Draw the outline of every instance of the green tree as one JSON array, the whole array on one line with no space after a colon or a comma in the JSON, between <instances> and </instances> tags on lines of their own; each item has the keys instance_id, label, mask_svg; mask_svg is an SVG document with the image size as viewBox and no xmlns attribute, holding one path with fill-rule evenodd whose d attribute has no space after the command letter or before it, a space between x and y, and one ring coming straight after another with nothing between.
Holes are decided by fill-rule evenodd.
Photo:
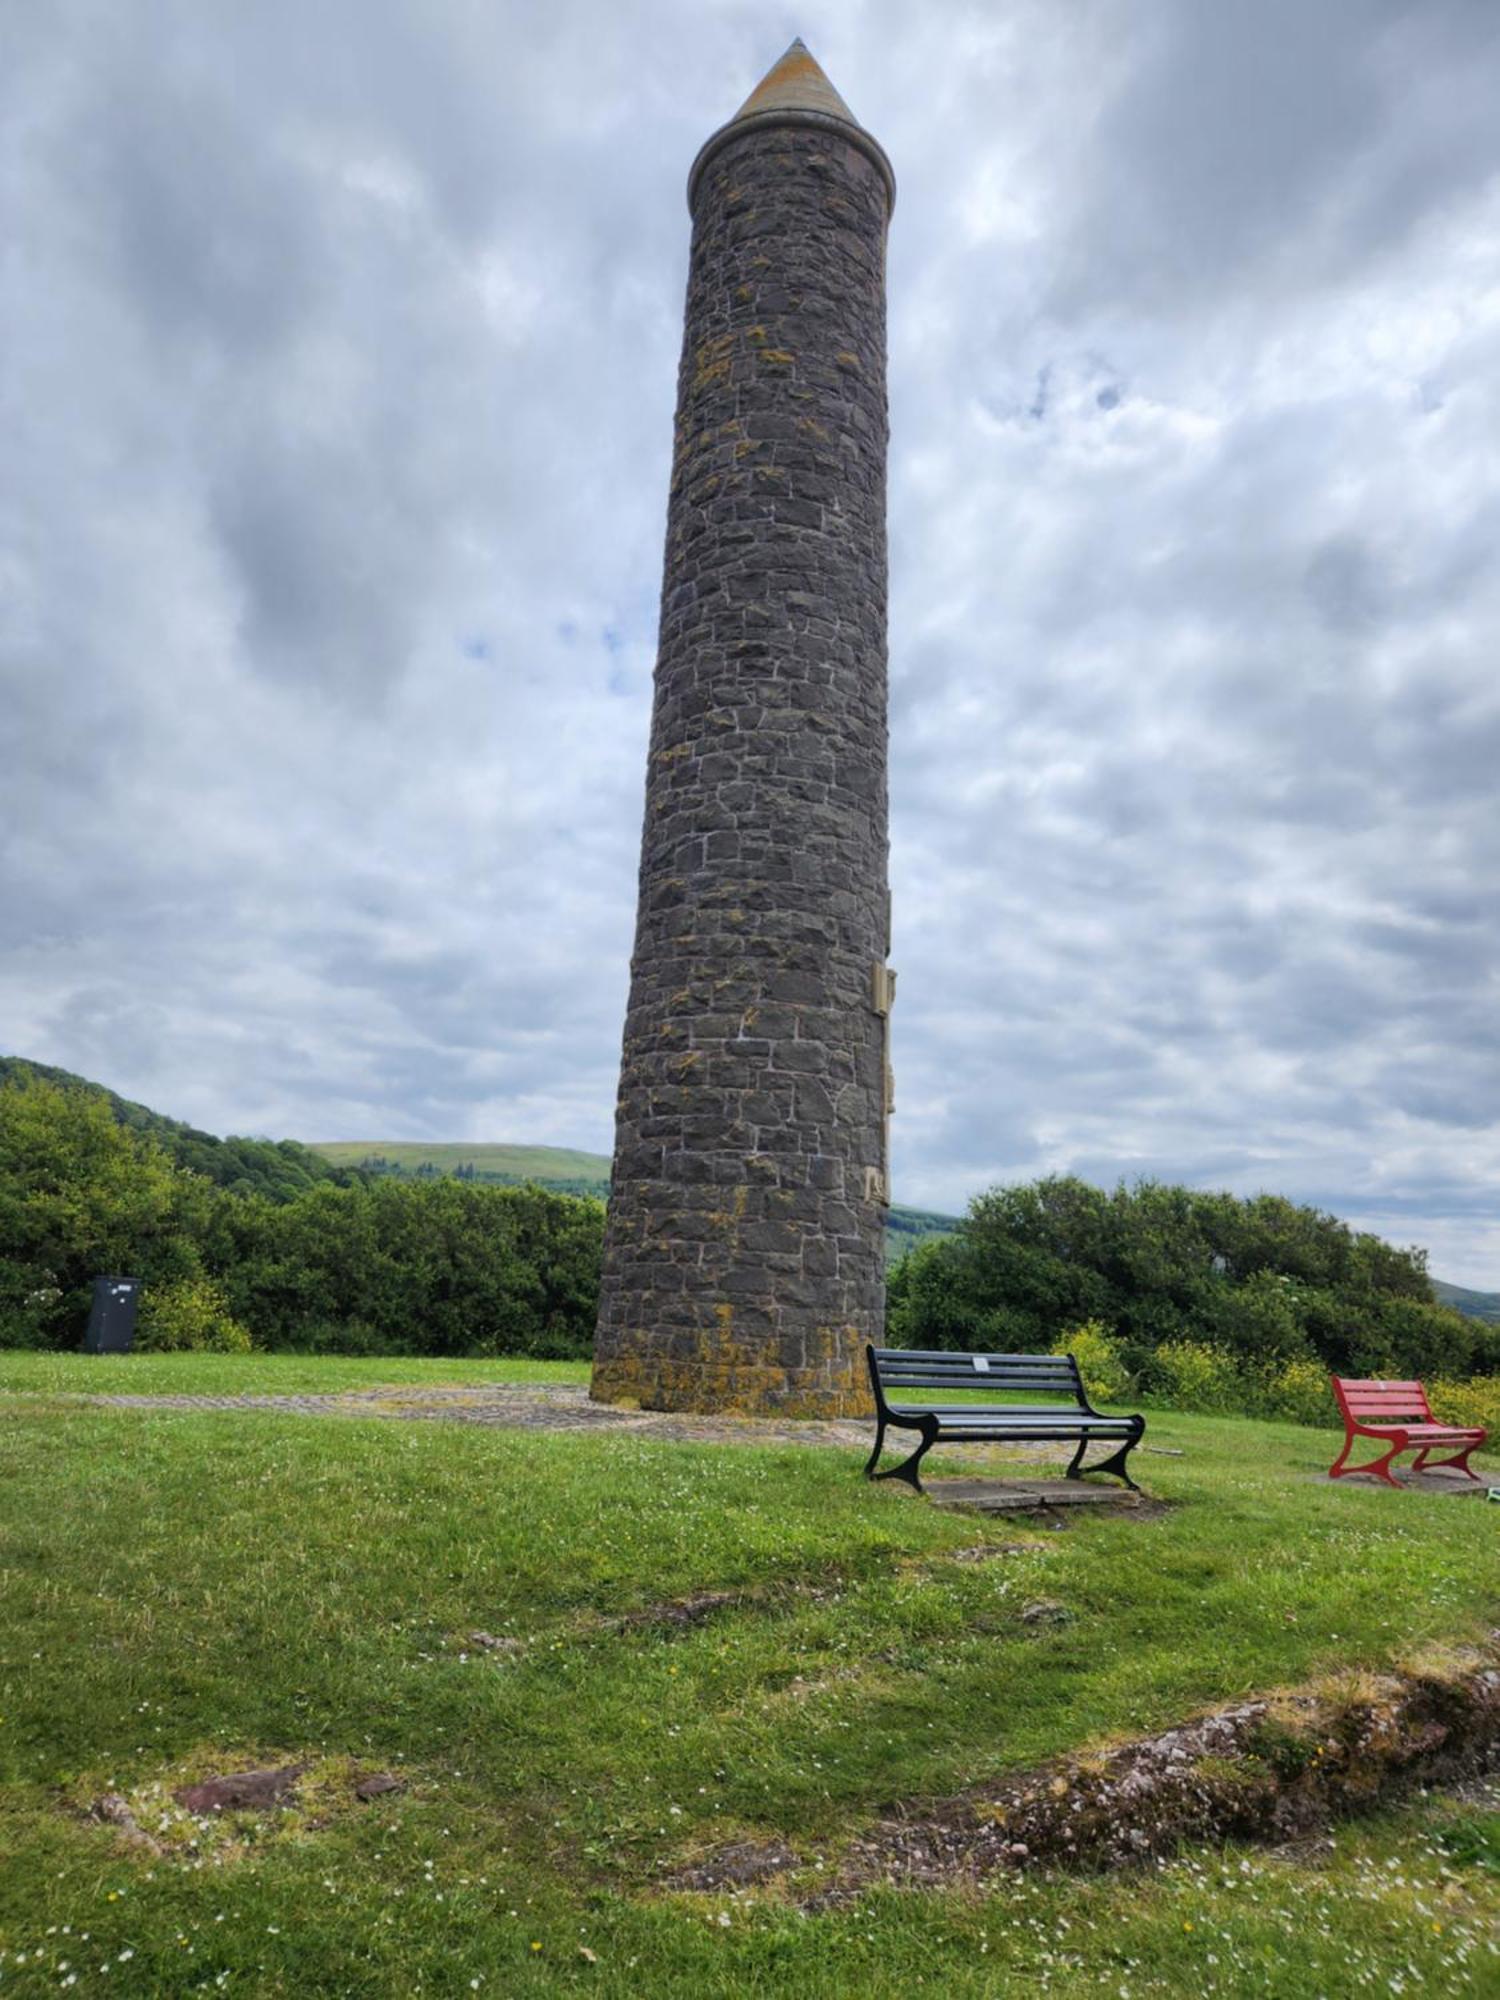
<instances>
[{"instance_id":1,"label":"green tree","mask_svg":"<svg viewBox=\"0 0 1500 2000\"><path fill-rule=\"evenodd\" d=\"M590 1350L597 1311L603 1205L531 1186L495 1187L440 1176L401 1178L382 1176L363 1187L319 1187L285 1205L258 1198L223 1206L207 1249L208 1264L221 1279L235 1317L250 1329L258 1345L327 1351L479 1355L585 1356Z\"/></svg>"},{"instance_id":2,"label":"green tree","mask_svg":"<svg viewBox=\"0 0 1500 2000\"><path fill-rule=\"evenodd\" d=\"M94 1276L117 1273L160 1282L191 1277L200 1269L198 1246L215 1193L204 1181L178 1169L150 1139L117 1122L104 1099L39 1081L19 1080L0 1087L0 1344L60 1347L79 1343L85 1330Z\"/></svg>"},{"instance_id":3,"label":"green tree","mask_svg":"<svg viewBox=\"0 0 1500 2000\"><path fill-rule=\"evenodd\" d=\"M1126 1368L1151 1380L1153 1357L1165 1348L1222 1353L1224 1378L1268 1379L1314 1357L1333 1372L1434 1375L1500 1367L1500 1333L1434 1302L1423 1253L1386 1244L1317 1209L1268 1193L1246 1199L1143 1180L1107 1194L1073 1177L1055 1176L977 1196L955 1238L907 1255L892 1271L888 1320L893 1338L912 1346L1049 1349L1073 1326L1096 1319L1112 1328Z\"/></svg>"}]
</instances>

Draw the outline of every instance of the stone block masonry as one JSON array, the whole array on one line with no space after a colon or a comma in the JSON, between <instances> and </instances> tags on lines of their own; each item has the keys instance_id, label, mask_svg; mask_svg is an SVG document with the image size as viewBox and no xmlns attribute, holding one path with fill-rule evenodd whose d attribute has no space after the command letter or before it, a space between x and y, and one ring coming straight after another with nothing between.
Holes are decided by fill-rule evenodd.
<instances>
[{"instance_id":1,"label":"stone block masonry","mask_svg":"<svg viewBox=\"0 0 1500 2000\"><path fill-rule=\"evenodd\" d=\"M867 1407L862 1344L881 1340L886 1160L888 954L884 262L892 183L881 151L853 120L798 44L738 117L704 147L691 186L694 225L678 403L639 891L592 1395L655 1409L841 1415Z\"/></svg>"}]
</instances>

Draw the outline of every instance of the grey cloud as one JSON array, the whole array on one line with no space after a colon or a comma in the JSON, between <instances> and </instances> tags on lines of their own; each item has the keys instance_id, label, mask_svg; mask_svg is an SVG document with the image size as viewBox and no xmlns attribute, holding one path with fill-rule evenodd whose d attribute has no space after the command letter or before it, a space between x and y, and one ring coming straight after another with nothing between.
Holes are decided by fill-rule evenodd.
<instances>
[{"instance_id":1,"label":"grey cloud","mask_svg":"<svg viewBox=\"0 0 1500 2000\"><path fill-rule=\"evenodd\" d=\"M1482 0L1344 0L1310 9L1296 0L1268 0L1203 7L1190 0L1162 0L1146 14L1121 7L1112 24L1140 50L1091 129L1075 188L1076 214L1059 260L1058 302L1070 310L1106 292L1155 310L1201 304L1248 275L1264 288L1325 283L1364 256L1387 255L1493 165L1491 122L1482 82L1494 61L1493 20Z\"/></svg>"},{"instance_id":2,"label":"grey cloud","mask_svg":"<svg viewBox=\"0 0 1500 2000\"><path fill-rule=\"evenodd\" d=\"M893 153L902 187L892 238L892 681L898 1194L953 1207L990 1179L1057 1170L1275 1188L1432 1243L1436 1268L1462 1282L1499 1284L1496 999L1500 926L1494 470L1500 332L1482 252L1495 230L1497 56L1488 6L1391 0L1206 7L1191 1L839 6L771 28L761 10L431 5L236 8L183 0L140 36L130 11L64 3L15 23L0 90L17 224L0 280L12 394L0 417L0 739L13 780L1 829L6 1042L210 1127L312 1136L513 1138L607 1148L630 934L693 151L798 31Z\"/></svg>"}]
</instances>

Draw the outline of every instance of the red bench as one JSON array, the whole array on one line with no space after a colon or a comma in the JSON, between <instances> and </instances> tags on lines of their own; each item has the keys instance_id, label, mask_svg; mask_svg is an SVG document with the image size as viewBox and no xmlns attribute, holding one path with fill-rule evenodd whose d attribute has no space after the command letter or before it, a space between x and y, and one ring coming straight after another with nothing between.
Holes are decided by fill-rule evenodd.
<instances>
[{"instance_id":1,"label":"red bench","mask_svg":"<svg viewBox=\"0 0 1500 2000\"><path fill-rule=\"evenodd\" d=\"M1393 1460L1408 1449L1417 1451L1412 1472L1451 1466L1477 1482L1479 1477L1468 1466L1469 1455L1486 1441L1487 1432L1481 1428L1440 1424L1433 1416L1422 1384L1417 1381L1358 1380L1332 1377L1332 1387L1347 1429L1344 1446L1328 1475L1331 1479L1355 1473L1370 1473L1397 1487L1390 1469ZM1379 1458L1355 1467L1346 1462L1358 1438L1367 1438L1388 1446ZM1461 1447L1453 1456L1435 1460L1433 1468L1427 1468L1428 1454L1439 1447Z\"/></svg>"}]
</instances>

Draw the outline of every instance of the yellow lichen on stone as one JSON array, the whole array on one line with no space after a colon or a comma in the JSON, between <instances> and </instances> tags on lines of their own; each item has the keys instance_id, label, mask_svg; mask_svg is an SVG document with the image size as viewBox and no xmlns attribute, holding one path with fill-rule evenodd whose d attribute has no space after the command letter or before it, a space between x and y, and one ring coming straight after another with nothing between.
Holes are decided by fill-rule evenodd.
<instances>
[{"instance_id":1,"label":"yellow lichen on stone","mask_svg":"<svg viewBox=\"0 0 1500 2000\"><path fill-rule=\"evenodd\" d=\"M724 335L700 344L694 355L696 373L691 385L691 393L696 395L728 379L730 369L729 352L733 345L733 335Z\"/></svg>"},{"instance_id":2,"label":"yellow lichen on stone","mask_svg":"<svg viewBox=\"0 0 1500 2000\"><path fill-rule=\"evenodd\" d=\"M794 362L795 357L790 351L779 349L765 348L760 351L759 359L766 365L777 367L790 367Z\"/></svg>"},{"instance_id":3,"label":"yellow lichen on stone","mask_svg":"<svg viewBox=\"0 0 1500 2000\"><path fill-rule=\"evenodd\" d=\"M715 1307L713 1327L705 1325L699 1337L700 1353L690 1360L674 1360L658 1354L611 1356L596 1362L591 1385L592 1399L622 1407L670 1410L681 1409L740 1416L777 1415L823 1418L869 1416L871 1399L852 1360L834 1370L789 1371L763 1358L759 1344L734 1338L732 1308L726 1304Z\"/></svg>"}]
</instances>

